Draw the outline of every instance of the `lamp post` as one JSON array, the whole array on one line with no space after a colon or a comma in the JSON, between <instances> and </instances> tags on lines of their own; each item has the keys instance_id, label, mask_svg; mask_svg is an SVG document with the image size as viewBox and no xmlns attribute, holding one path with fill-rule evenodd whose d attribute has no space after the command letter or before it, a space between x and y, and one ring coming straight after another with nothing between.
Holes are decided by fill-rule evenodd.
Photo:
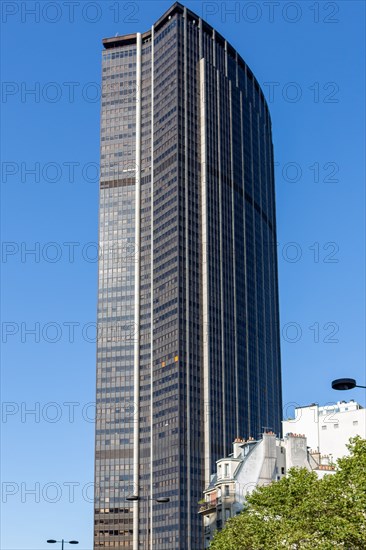
<instances>
[{"instance_id":1,"label":"lamp post","mask_svg":"<svg viewBox=\"0 0 366 550\"><path fill-rule=\"evenodd\" d=\"M46 541L48 542L46 543L61 543L61 550L64 550L64 544L78 544L79 542L80 541L73 540L69 541L65 541L63 538L61 541L53 540L55 539L50 539Z\"/></svg>"},{"instance_id":2,"label":"lamp post","mask_svg":"<svg viewBox=\"0 0 366 550\"><path fill-rule=\"evenodd\" d=\"M165 503L170 502L170 498L166 497L156 497L158 498L148 497L142 498L137 495L131 495L127 497L126 498L127 501L144 501L146 504L145 510L146 526L146 543L145 545L147 550L149 549L149 524L150 520L149 513L149 507L148 505L149 501L154 501L158 503Z\"/></svg>"},{"instance_id":3,"label":"lamp post","mask_svg":"<svg viewBox=\"0 0 366 550\"><path fill-rule=\"evenodd\" d=\"M331 384L332 385L332 389L337 390L343 391L352 389L356 387L366 389L366 386L358 385L357 384L355 379L349 378L341 378L339 379L333 380Z\"/></svg>"}]
</instances>

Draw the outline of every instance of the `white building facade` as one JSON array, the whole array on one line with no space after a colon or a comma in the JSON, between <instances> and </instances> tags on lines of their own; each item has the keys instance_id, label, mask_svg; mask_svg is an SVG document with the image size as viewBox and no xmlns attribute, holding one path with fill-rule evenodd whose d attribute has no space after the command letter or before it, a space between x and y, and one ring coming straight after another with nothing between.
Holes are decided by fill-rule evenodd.
<instances>
[{"instance_id":1,"label":"white building facade","mask_svg":"<svg viewBox=\"0 0 366 550\"><path fill-rule=\"evenodd\" d=\"M283 439L279 439L273 432L263 433L262 438L257 441L253 439L246 440L236 439L233 444L233 454L217 461L217 471L211 478L210 484L204 493L204 500L201 504L199 512L203 518L204 526L205 548L208 548L216 530L220 530L229 518L234 516L242 510L246 497L258 486L263 486L279 480L286 475L289 469L293 467L303 467L310 471L315 470L320 478L326 473L334 473L334 468L328 464L327 457L322 457L319 452L313 456L309 453L305 436L290 433Z\"/></svg>"},{"instance_id":2,"label":"white building facade","mask_svg":"<svg viewBox=\"0 0 366 550\"><path fill-rule=\"evenodd\" d=\"M352 399L350 402L341 401L323 406L317 404L313 404L303 407L299 407L295 409L295 418L283 421L283 433L296 432L304 434L307 440L307 444L314 454L319 452L329 456L329 462L335 462L339 458L348 454L348 450L346 446L350 438L359 435L363 438L366 438L366 409Z\"/></svg>"}]
</instances>

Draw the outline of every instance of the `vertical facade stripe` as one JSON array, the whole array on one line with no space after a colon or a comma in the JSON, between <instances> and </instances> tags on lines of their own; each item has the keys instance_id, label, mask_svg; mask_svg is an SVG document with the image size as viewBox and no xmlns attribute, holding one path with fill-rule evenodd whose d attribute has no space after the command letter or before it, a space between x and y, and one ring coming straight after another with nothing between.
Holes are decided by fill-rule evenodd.
<instances>
[{"instance_id":1,"label":"vertical facade stripe","mask_svg":"<svg viewBox=\"0 0 366 550\"><path fill-rule=\"evenodd\" d=\"M150 487L149 494L153 497L153 468L154 446L154 401L153 397L154 383L154 25L151 29L151 220L150 243L150 268L151 272L150 291L151 296L150 337L150 439ZM153 500L151 499L149 503L150 511L149 516L151 525L150 530L150 548L153 548Z\"/></svg>"},{"instance_id":2,"label":"vertical facade stripe","mask_svg":"<svg viewBox=\"0 0 366 550\"><path fill-rule=\"evenodd\" d=\"M266 288L264 262L264 244L266 237L264 234L264 224L261 222L261 254L262 276L261 284L263 311L263 321L264 327L267 327L267 307L265 288ZM261 167L264 165L261 161L263 153L260 129L260 115L257 115L256 125L257 129L258 141L259 176L259 184L260 206L261 210L265 213L265 206L263 203L263 180ZM267 367L264 371L265 383L265 390L263 398L265 402L265 415L262 421L264 426L273 430L274 426L269 426L268 403L269 392L268 375L267 347L267 345L263 349L264 363ZM266 223L266 228L268 227Z\"/></svg>"},{"instance_id":3,"label":"vertical facade stripe","mask_svg":"<svg viewBox=\"0 0 366 550\"><path fill-rule=\"evenodd\" d=\"M225 370L225 348L226 340L225 335L224 302L224 287L223 240L223 195L222 188L221 165L221 85L220 73L217 69L216 74L217 124L217 143L218 165L218 171L219 219L218 223L219 231L219 243L220 281L220 305L221 327L221 392L222 414L221 420L222 432L222 443L224 450L226 447L226 403Z\"/></svg>"},{"instance_id":4,"label":"vertical facade stripe","mask_svg":"<svg viewBox=\"0 0 366 550\"><path fill-rule=\"evenodd\" d=\"M208 184L207 177L207 161L206 138L207 127L206 124L207 93L206 86L206 74L205 59L203 58L199 61L200 87L200 153L201 175L201 236L202 258L202 301L203 323L203 384L204 406L203 416L204 428L204 483L205 487L209 484L211 472L211 397L210 370L210 351L209 347L210 337L209 310L208 250L208 233L207 235L208 215L207 188Z\"/></svg>"},{"instance_id":5,"label":"vertical facade stripe","mask_svg":"<svg viewBox=\"0 0 366 550\"><path fill-rule=\"evenodd\" d=\"M184 144L185 148L184 155L184 161L185 217L185 298L186 302L185 315L186 365L186 459L186 471L187 511L187 525L188 529L187 536L187 550L191 550L191 445L191 394L190 335L190 255L189 238L190 226L189 221L190 217L189 198L189 141L188 136L189 132L188 117L188 62L187 58L188 54L187 19L187 9L184 7L184 46L183 50L184 64L184 106L186 115L184 118Z\"/></svg>"},{"instance_id":6,"label":"vertical facade stripe","mask_svg":"<svg viewBox=\"0 0 366 550\"><path fill-rule=\"evenodd\" d=\"M141 195L141 63L142 59L141 42L141 33L137 33L136 77L136 165L135 188L135 241L137 253L135 267L134 300L134 320L135 326L134 355L134 403L135 411L134 434L133 457L133 485L137 495L139 495L139 427L140 405L140 296L140 266L141 248L140 225ZM139 519L139 501L133 501L133 550L138 550L139 542L138 531Z\"/></svg>"},{"instance_id":7,"label":"vertical facade stripe","mask_svg":"<svg viewBox=\"0 0 366 550\"><path fill-rule=\"evenodd\" d=\"M232 208L231 212L232 232L233 281L234 311L234 354L235 370L234 374L235 380L235 403L236 425L236 436L240 438L239 404L239 387L238 364L238 344L237 303L236 283L237 279L236 250L235 209L235 177L234 166L233 143L233 138L234 134L233 127L233 118L232 95L233 93L231 80L229 83L229 103L230 125L230 173L232 193Z\"/></svg>"},{"instance_id":8,"label":"vertical facade stripe","mask_svg":"<svg viewBox=\"0 0 366 550\"><path fill-rule=\"evenodd\" d=\"M249 340L249 323L248 318L249 314L248 307L248 279L247 250L246 219L246 204L245 191L246 187L245 170L245 153L246 135L244 134L243 93L241 90L240 95L240 109L241 131L241 157L243 185L243 234L244 256L244 273L245 295L245 336L246 348L245 365L247 385L246 389L247 407L247 420L246 425L247 433L250 434L251 420L251 406L250 383L250 363Z\"/></svg>"}]
</instances>

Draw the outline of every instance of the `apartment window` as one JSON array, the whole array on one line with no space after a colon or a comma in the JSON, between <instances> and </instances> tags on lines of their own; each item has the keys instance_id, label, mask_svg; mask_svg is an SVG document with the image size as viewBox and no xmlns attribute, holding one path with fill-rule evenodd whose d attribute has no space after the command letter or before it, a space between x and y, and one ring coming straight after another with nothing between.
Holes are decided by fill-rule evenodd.
<instances>
[{"instance_id":1,"label":"apartment window","mask_svg":"<svg viewBox=\"0 0 366 550\"><path fill-rule=\"evenodd\" d=\"M283 474L284 476L285 472L285 468L283 467L281 467L281 474Z\"/></svg>"},{"instance_id":2,"label":"apartment window","mask_svg":"<svg viewBox=\"0 0 366 550\"><path fill-rule=\"evenodd\" d=\"M228 476L229 474L229 464L227 463L225 463L225 476Z\"/></svg>"},{"instance_id":3,"label":"apartment window","mask_svg":"<svg viewBox=\"0 0 366 550\"><path fill-rule=\"evenodd\" d=\"M227 496L229 496L229 485L225 485L224 491L224 495Z\"/></svg>"},{"instance_id":4,"label":"apartment window","mask_svg":"<svg viewBox=\"0 0 366 550\"><path fill-rule=\"evenodd\" d=\"M339 428L339 424L334 424L334 429L338 429Z\"/></svg>"},{"instance_id":5,"label":"apartment window","mask_svg":"<svg viewBox=\"0 0 366 550\"><path fill-rule=\"evenodd\" d=\"M357 426L358 425L358 421L356 420L354 421L353 422L353 426Z\"/></svg>"},{"instance_id":6,"label":"apartment window","mask_svg":"<svg viewBox=\"0 0 366 550\"><path fill-rule=\"evenodd\" d=\"M326 430L327 428L328 427L323 425L322 428L322 430Z\"/></svg>"}]
</instances>

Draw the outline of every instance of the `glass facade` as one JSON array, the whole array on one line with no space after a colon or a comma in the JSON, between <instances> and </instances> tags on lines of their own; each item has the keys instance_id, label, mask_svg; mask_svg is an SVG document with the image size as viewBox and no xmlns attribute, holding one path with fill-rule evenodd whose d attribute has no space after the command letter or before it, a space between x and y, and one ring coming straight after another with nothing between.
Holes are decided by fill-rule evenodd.
<instances>
[{"instance_id":1,"label":"glass facade","mask_svg":"<svg viewBox=\"0 0 366 550\"><path fill-rule=\"evenodd\" d=\"M97 372L97 406L95 476L95 547L168 550L200 550L203 546L202 524L197 505L215 467L215 460L230 453L235 437L258 437L265 426L279 433L281 417L281 387L273 155L270 115L261 89L247 65L224 38L192 12L177 3L147 32L105 39L102 68L103 81L101 133L100 230ZM168 497L170 502L155 502L158 497ZM133 493L139 500L126 500Z\"/></svg>"}]
</instances>

